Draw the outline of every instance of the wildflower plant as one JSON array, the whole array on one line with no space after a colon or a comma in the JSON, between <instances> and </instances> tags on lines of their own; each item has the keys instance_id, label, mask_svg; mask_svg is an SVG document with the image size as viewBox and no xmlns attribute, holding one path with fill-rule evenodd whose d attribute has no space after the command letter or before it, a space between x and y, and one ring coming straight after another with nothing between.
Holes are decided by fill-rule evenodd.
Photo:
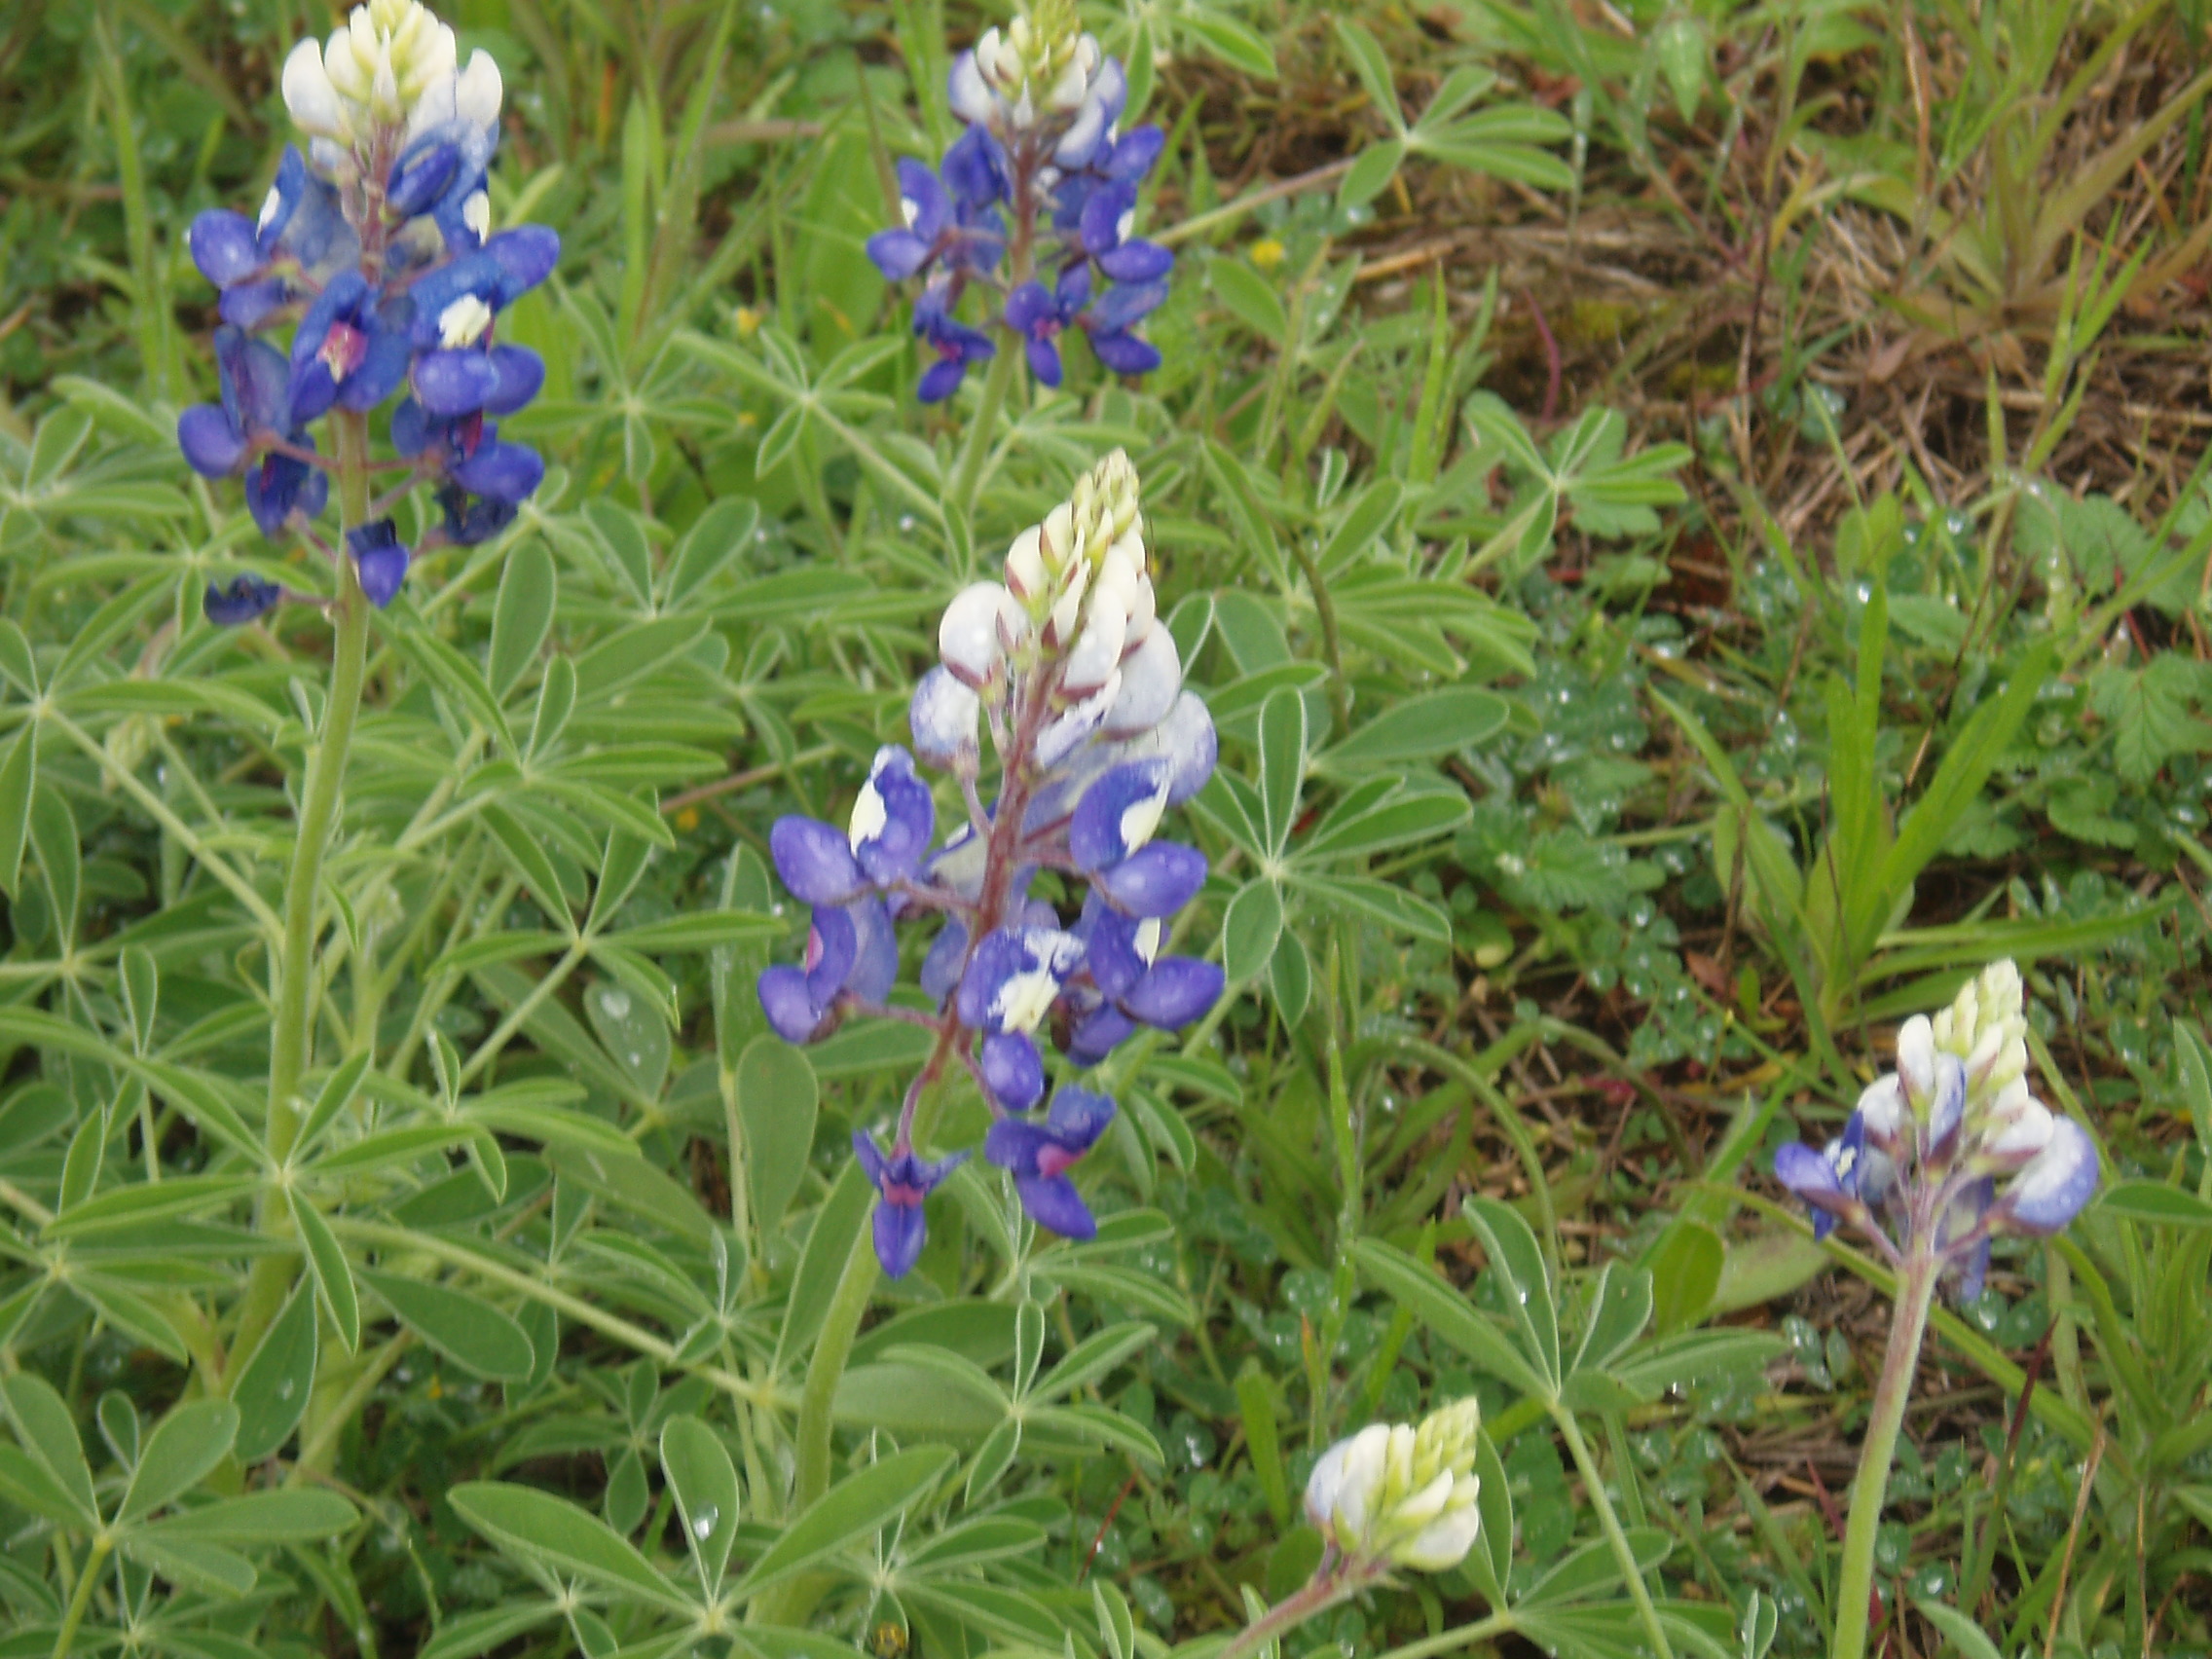
<instances>
[{"instance_id":1,"label":"wildflower plant","mask_svg":"<svg viewBox=\"0 0 2212 1659\"><path fill-rule=\"evenodd\" d=\"M2095 1144L2083 1126L2036 1100L2028 1084L2023 982L2015 965L2007 959L1990 966L1961 989L1949 1009L1906 1020L1897 1039L1897 1068L1867 1087L1839 1135L1821 1151L1792 1143L1775 1158L1775 1176L1813 1208L1816 1237L1846 1224L1871 1243L1898 1273L1892 1328L1861 1456L1845 1540L1833 1655L1856 1659L1864 1651L1875 1536L1896 1447L1931 1309L1940 1285L1964 1301L1980 1294L1994 1236L2048 1236L2064 1230L2096 1192L2101 1168Z\"/></svg>"},{"instance_id":2,"label":"wildflower plant","mask_svg":"<svg viewBox=\"0 0 2212 1659\"><path fill-rule=\"evenodd\" d=\"M248 510L267 538L305 540L334 562L338 595L329 601L249 573L206 593L206 614L220 624L247 622L287 600L330 606L342 635L366 627L355 593L381 609L396 595L413 561L440 546L480 544L508 527L544 473L533 448L499 439L497 420L520 412L537 394L546 371L535 350L498 340L499 313L551 274L560 252L557 235L536 225L493 232L486 175L498 145L503 84L495 60L481 50L461 65L453 30L415 0L369 0L324 42L302 40L284 61L283 99L309 149L288 146L256 218L219 207L200 213L189 230L193 261L221 294L214 345L222 398L184 411L176 431L186 461L206 478L242 478ZM423 484L433 489L439 518L409 547L393 513ZM396 398L385 432L397 459L372 460L368 417ZM317 529L337 477L340 522L335 544ZM262 336L290 325L288 351ZM327 449L309 430L327 419Z\"/></svg>"},{"instance_id":3,"label":"wildflower plant","mask_svg":"<svg viewBox=\"0 0 2212 1659\"><path fill-rule=\"evenodd\" d=\"M957 492L964 502L973 495L978 460L1019 364L1041 385L1057 388L1064 379L1063 342L1081 334L1101 366L1115 374L1141 375L1160 367L1161 353L1137 329L1166 300L1173 254L1134 233L1140 189L1164 148L1165 134L1155 125L1120 128L1128 92L1124 70L1081 24L1072 0L1039 0L1003 28L993 27L954 61L948 77L949 105L967 127L934 168L907 158L897 163L901 223L869 239L866 253L888 279L922 283L912 305L912 332L935 357L916 387L925 404L949 399L976 363L993 363ZM973 290L985 296L971 321L959 320L963 300Z\"/></svg>"},{"instance_id":4,"label":"wildflower plant","mask_svg":"<svg viewBox=\"0 0 2212 1659\"><path fill-rule=\"evenodd\" d=\"M1219 999L1225 980L1217 964L1164 952L1167 926L1206 879L1206 859L1194 848L1157 838L1165 813L1202 789L1217 758L1214 727L1201 700L1185 689L1176 645L1157 611L1136 474L1119 450L1079 479L1069 498L1013 540L1000 581L975 582L952 599L939 626L940 662L916 683L908 713L915 753L891 745L878 752L844 829L799 816L779 820L769 837L776 869L791 894L813 907L802 963L766 968L757 990L771 1027L793 1044L816 1042L853 1015L902 1018L932 1033L930 1055L910 1079L886 1147L860 1129L854 1149L878 1194L872 1235L881 1271L896 1279L911 1272L926 1239L925 1198L969 1154L931 1159L919 1151L921 1102L953 1062L965 1068L993 1116L982 1154L1007 1173L1029 1219L1067 1237L1090 1238L1096 1224L1070 1174L1115 1116L1114 1100L1071 1081L1050 1090L1042 1037L1050 1037L1071 1070L1095 1066L1141 1026L1173 1031L1198 1018ZM900 965L896 927L906 920L936 929L917 972L926 1010L890 1001ZM962 810L954 828L937 845L937 800L916 770L914 755L950 774ZM1079 912L1068 916L1031 889L1041 871L1087 888ZM983 729L997 760L997 797L984 801Z\"/></svg>"}]
</instances>

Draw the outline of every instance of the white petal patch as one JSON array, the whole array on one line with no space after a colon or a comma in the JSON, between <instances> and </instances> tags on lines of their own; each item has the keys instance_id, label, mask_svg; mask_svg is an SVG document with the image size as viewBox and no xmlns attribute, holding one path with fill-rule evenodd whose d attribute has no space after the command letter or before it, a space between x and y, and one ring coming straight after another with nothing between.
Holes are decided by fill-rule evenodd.
<instances>
[{"instance_id":1,"label":"white petal patch","mask_svg":"<svg viewBox=\"0 0 2212 1659\"><path fill-rule=\"evenodd\" d=\"M274 220L281 204L281 194L274 185L268 193L256 223L257 232L265 231Z\"/></svg>"},{"instance_id":2,"label":"white petal patch","mask_svg":"<svg viewBox=\"0 0 2212 1659\"><path fill-rule=\"evenodd\" d=\"M469 196L463 203L461 211L463 223L480 240L489 235L491 223L491 207L488 195L485 191L477 191Z\"/></svg>"},{"instance_id":3,"label":"white petal patch","mask_svg":"<svg viewBox=\"0 0 2212 1659\"><path fill-rule=\"evenodd\" d=\"M1059 994L1059 983L1048 966L1011 976L1002 984L991 1010L995 1022L1008 1031L1031 1033L1038 1027Z\"/></svg>"},{"instance_id":4,"label":"white petal patch","mask_svg":"<svg viewBox=\"0 0 2212 1659\"><path fill-rule=\"evenodd\" d=\"M1118 830L1126 856L1135 852L1148 843L1157 830L1166 808L1168 790L1163 783L1153 794L1137 799L1123 811Z\"/></svg>"},{"instance_id":5,"label":"white petal patch","mask_svg":"<svg viewBox=\"0 0 2212 1659\"><path fill-rule=\"evenodd\" d=\"M464 294L452 302L440 313L438 323L442 347L450 350L467 347L479 340L492 323L494 315L492 309L480 298L472 294Z\"/></svg>"},{"instance_id":6,"label":"white petal patch","mask_svg":"<svg viewBox=\"0 0 2212 1659\"><path fill-rule=\"evenodd\" d=\"M1149 967L1156 959L1163 932L1163 921L1158 918L1148 918L1138 924L1134 934L1133 946L1140 959Z\"/></svg>"},{"instance_id":7,"label":"white petal patch","mask_svg":"<svg viewBox=\"0 0 2212 1659\"><path fill-rule=\"evenodd\" d=\"M849 824L849 840L852 850L857 854L865 843L872 841L881 834L887 823L887 810L883 797L871 779L861 791L852 812Z\"/></svg>"},{"instance_id":8,"label":"white petal patch","mask_svg":"<svg viewBox=\"0 0 2212 1659\"><path fill-rule=\"evenodd\" d=\"M911 198L902 196L900 204L903 223L906 228L911 229L919 218L921 209L919 203Z\"/></svg>"}]
</instances>

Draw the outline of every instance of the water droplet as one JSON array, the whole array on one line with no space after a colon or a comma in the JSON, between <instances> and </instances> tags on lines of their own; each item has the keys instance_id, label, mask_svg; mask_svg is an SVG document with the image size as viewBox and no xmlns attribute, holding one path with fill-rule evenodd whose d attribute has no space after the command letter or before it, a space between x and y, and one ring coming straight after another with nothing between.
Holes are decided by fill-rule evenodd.
<instances>
[{"instance_id":1,"label":"water droplet","mask_svg":"<svg viewBox=\"0 0 2212 1659\"><path fill-rule=\"evenodd\" d=\"M626 991L613 987L605 987L599 991L601 1010L610 1018L619 1020L627 1017L631 1011L632 1004L630 996Z\"/></svg>"},{"instance_id":2,"label":"water droplet","mask_svg":"<svg viewBox=\"0 0 2212 1659\"><path fill-rule=\"evenodd\" d=\"M711 1535L719 1518L719 1510L712 1505L701 1511L693 1520L692 1527L695 1535L703 1541Z\"/></svg>"},{"instance_id":3,"label":"water droplet","mask_svg":"<svg viewBox=\"0 0 2212 1659\"><path fill-rule=\"evenodd\" d=\"M278 1399L287 1401L292 1398L296 1390L296 1384L294 1380L290 1378L284 1378L278 1383L276 1391Z\"/></svg>"}]
</instances>

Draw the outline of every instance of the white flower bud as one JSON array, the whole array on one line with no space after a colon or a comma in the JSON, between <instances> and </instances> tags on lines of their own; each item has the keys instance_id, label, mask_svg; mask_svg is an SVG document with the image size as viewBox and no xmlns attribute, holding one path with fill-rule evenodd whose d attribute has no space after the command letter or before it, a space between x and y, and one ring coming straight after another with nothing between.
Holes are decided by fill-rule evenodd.
<instances>
[{"instance_id":1,"label":"white flower bud","mask_svg":"<svg viewBox=\"0 0 2212 1659\"><path fill-rule=\"evenodd\" d=\"M940 624L940 656L947 670L966 684L978 688L991 679L1003 661L1010 641L1018 639L1025 623L1019 606L1006 586L982 581L963 589L948 606Z\"/></svg>"},{"instance_id":2,"label":"white flower bud","mask_svg":"<svg viewBox=\"0 0 2212 1659\"><path fill-rule=\"evenodd\" d=\"M1126 613L1106 592L1096 593L1088 608L1084 628L1066 661L1060 682L1062 693L1075 697L1086 697L1100 687L1118 671L1125 637Z\"/></svg>"},{"instance_id":3,"label":"white flower bud","mask_svg":"<svg viewBox=\"0 0 2212 1659\"><path fill-rule=\"evenodd\" d=\"M1916 1014L1900 1028L1897 1042L1897 1072L1915 1113L1924 1112L1934 1095L1936 1085L1936 1042L1930 1018Z\"/></svg>"},{"instance_id":4,"label":"white flower bud","mask_svg":"<svg viewBox=\"0 0 2212 1659\"><path fill-rule=\"evenodd\" d=\"M281 77L282 96L295 125L308 134L337 139L347 137L348 129L338 93L324 66L321 50L313 39L300 40L286 58Z\"/></svg>"},{"instance_id":5,"label":"white flower bud","mask_svg":"<svg viewBox=\"0 0 2212 1659\"><path fill-rule=\"evenodd\" d=\"M1375 1424L1329 1449L1315 1465L1304 1497L1309 1520L1346 1557L1363 1564L1387 1563L1419 1570L1443 1570L1462 1560L1479 1533L1479 1481L1472 1473L1479 1423L1477 1404L1470 1398L1432 1414L1419 1426Z\"/></svg>"},{"instance_id":6,"label":"white flower bud","mask_svg":"<svg viewBox=\"0 0 2212 1659\"><path fill-rule=\"evenodd\" d=\"M1111 739L1131 737L1157 726L1174 707L1182 688L1182 671L1174 640L1165 627L1154 627L1122 662L1119 694L1104 719L1101 734Z\"/></svg>"},{"instance_id":7,"label":"white flower bud","mask_svg":"<svg viewBox=\"0 0 2212 1659\"><path fill-rule=\"evenodd\" d=\"M1015 596L1027 604L1033 604L1049 590L1050 578L1041 550L1042 527L1033 526L1019 534L1010 547L1005 560L1007 583Z\"/></svg>"}]
</instances>

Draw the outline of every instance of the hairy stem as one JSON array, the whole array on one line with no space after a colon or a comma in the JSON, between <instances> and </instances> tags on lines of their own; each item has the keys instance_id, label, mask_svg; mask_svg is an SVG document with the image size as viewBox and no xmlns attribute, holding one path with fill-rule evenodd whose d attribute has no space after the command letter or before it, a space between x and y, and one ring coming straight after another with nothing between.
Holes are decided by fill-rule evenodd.
<instances>
[{"instance_id":1,"label":"hairy stem","mask_svg":"<svg viewBox=\"0 0 2212 1659\"><path fill-rule=\"evenodd\" d=\"M300 1122L293 1100L312 1047L315 922L323 863L336 814L364 678L369 608L349 556L339 559L340 594L335 608L336 645L323 729L310 756L293 855L285 888L283 943L277 961L276 1007L272 1041L267 1138L271 1157L280 1162L290 1152ZM367 436L365 416L340 410L333 416L343 525L350 530L365 519L367 498Z\"/></svg>"},{"instance_id":2,"label":"hairy stem","mask_svg":"<svg viewBox=\"0 0 2212 1659\"><path fill-rule=\"evenodd\" d=\"M1671 1646L1632 1548L1603 1483L1603 1476L1570 1410L1563 1405L1553 1405L1552 1414L1590 1496L1648 1641L1658 1659L1673 1659Z\"/></svg>"},{"instance_id":3,"label":"hairy stem","mask_svg":"<svg viewBox=\"0 0 2212 1659\"><path fill-rule=\"evenodd\" d=\"M1936 1289L1937 1264L1922 1246L1911 1247L1897 1285L1891 1332L1851 1494L1835 1607L1831 1659L1863 1659L1870 1619L1875 1546L1890 1473Z\"/></svg>"},{"instance_id":4,"label":"hairy stem","mask_svg":"<svg viewBox=\"0 0 2212 1659\"><path fill-rule=\"evenodd\" d=\"M982 390L981 401L967 440L951 498L965 516L972 513L984 463L992 445L996 424L1020 365L1019 348L1012 336L1000 331L1002 336Z\"/></svg>"},{"instance_id":5,"label":"hairy stem","mask_svg":"<svg viewBox=\"0 0 2212 1659\"><path fill-rule=\"evenodd\" d=\"M1214 1659L1242 1659L1384 1576L1382 1567L1341 1562L1324 1565L1308 1584L1269 1609L1230 1640Z\"/></svg>"},{"instance_id":6,"label":"hairy stem","mask_svg":"<svg viewBox=\"0 0 2212 1659\"><path fill-rule=\"evenodd\" d=\"M338 566L339 595L330 610L335 624L335 646L322 729L309 755L292 857L285 885L281 942L273 963L275 1000L265 1143L271 1162L281 1165L293 1151L302 1119L295 1098L312 1051L317 975L314 951L323 862L335 821L364 679L370 608L342 540ZM365 415L340 410L331 416L342 527L349 530L365 521L368 496L368 440ZM294 1262L289 1252L261 1257L251 1272L231 1346L233 1352L250 1352L288 1292ZM290 1224L284 1204L264 1198L259 1224L266 1233L288 1234Z\"/></svg>"},{"instance_id":7,"label":"hairy stem","mask_svg":"<svg viewBox=\"0 0 2212 1659\"><path fill-rule=\"evenodd\" d=\"M72 1649L77 1632L87 1610L102 1566L113 1547L113 1539L103 1530L94 1537L57 1634L53 1651L54 1659L65 1659Z\"/></svg>"}]
</instances>

